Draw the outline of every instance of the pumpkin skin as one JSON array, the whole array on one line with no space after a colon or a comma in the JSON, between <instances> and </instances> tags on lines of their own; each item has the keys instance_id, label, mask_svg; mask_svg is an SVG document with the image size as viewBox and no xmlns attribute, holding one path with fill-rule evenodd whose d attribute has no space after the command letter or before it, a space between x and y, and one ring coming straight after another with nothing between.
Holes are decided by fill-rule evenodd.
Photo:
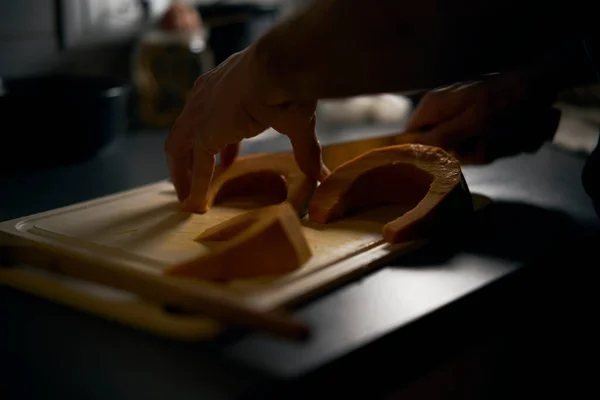
<instances>
[{"instance_id":1,"label":"pumpkin skin","mask_svg":"<svg viewBox=\"0 0 600 400\"><path fill-rule=\"evenodd\" d=\"M239 197L249 198L253 206L264 206L288 201L299 214L303 214L310 198L316 186L316 181L308 177L301 171L296 162L293 154L285 153L274 153L272 154L260 154L238 157L234 163L227 168L217 167L215 174L207 195L207 204L209 208L216 204Z\"/></svg>"},{"instance_id":2,"label":"pumpkin skin","mask_svg":"<svg viewBox=\"0 0 600 400\"><path fill-rule=\"evenodd\" d=\"M312 252L303 234L300 220L289 202L278 204L249 211L208 229L194 240L201 242L206 241L218 242L227 241L220 246L207 254L171 267L165 271L166 275L177 276L207 280L228 281L228 280L280 275L296 270L312 257Z\"/></svg>"},{"instance_id":3,"label":"pumpkin skin","mask_svg":"<svg viewBox=\"0 0 600 400\"><path fill-rule=\"evenodd\" d=\"M309 219L314 222L324 224L338 220L350 213L369 207L387 204L403 204L413 206L409 211L384 225L382 232L383 239L387 242L394 243L417 239L436 234L462 219L473 211L472 199L458 160L440 148L417 144L402 144L375 149L365 153L338 166L316 189L309 204Z\"/></svg>"}]
</instances>

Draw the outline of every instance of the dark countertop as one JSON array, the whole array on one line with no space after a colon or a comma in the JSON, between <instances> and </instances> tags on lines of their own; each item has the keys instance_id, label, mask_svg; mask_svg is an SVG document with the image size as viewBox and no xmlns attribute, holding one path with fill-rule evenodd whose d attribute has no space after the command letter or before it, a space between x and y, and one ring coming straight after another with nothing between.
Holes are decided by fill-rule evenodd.
<instances>
[{"instance_id":1,"label":"dark countertop","mask_svg":"<svg viewBox=\"0 0 600 400\"><path fill-rule=\"evenodd\" d=\"M458 248L437 245L406 257L300 307L296 314L314 327L314 336L308 343L289 343L260 334L232 335L213 343L183 344L160 339L5 288L0 288L0 389L24 399L33 396L97 399L234 398L284 382L302 383L305 390L323 383L335 385L336 379L351 393L358 394L357 376L362 384L384 390L411 379L427 364L470 341L515 309L515 291L523 270L539 256L548 253L558 241L576 236L579 232L600 231L600 223L579 179L586 158L548 145L535 154L520 155L482 167L465 167L465 176L472 192L490 196L495 202L476 225L478 231ZM63 206L165 179L168 175L163 155L164 132L136 132L118 139L93 159L74 166L57 167L43 172L0 177L0 221ZM288 147L284 137L268 141L246 143L243 152L278 151ZM354 140L359 132L346 132L323 139L324 145L343 136ZM393 376L375 367L386 362L394 362Z\"/></svg>"}]
</instances>

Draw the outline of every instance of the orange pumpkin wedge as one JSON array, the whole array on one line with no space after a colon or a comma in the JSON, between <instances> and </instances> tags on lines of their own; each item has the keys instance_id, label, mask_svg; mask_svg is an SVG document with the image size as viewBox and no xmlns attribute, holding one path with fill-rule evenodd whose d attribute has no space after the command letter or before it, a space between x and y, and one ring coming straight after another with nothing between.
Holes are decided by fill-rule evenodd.
<instances>
[{"instance_id":1,"label":"orange pumpkin wedge","mask_svg":"<svg viewBox=\"0 0 600 400\"><path fill-rule=\"evenodd\" d=\"M403 144L374 149L340 165L317 187L309 205L309 220L319 223L328 223L339 219L350 213L366 208L389 204L403 204L412 207L409 211L384 225L382 234L385 241L394 243L411 240L431 234L437 229L446 227L473 211L472 199L461 170L459 161L440 148L417 144Z\"/></svg>"},{"instance_id":2,"label":"orange pumpkin wedge","mask_svg":"<svg viewBox=\"0 0 600 400\"><path fill-rule=\"evenodd\" d=\"M288 202L261 208L247 212L208 229L194 240L201 242L226 242L209 253L200 257L171 267L165 271L166 275L187 277L199 279L224 281L239 279L281 275L297 269L313 256L302 231L302 226L296 212Z\"/></svg>"},{"instance_id":3,"label":"orange pumpkin wedge","mask_svg":"<svg viewBox=\"0 0 600 400\"><path fill-rule=\"evenodd\" d=\"M426 133L412 132L407 133L403 133L395 136L395 144L424 144L423 141ZM446 152L455 158L463 165L477 165L482 163L475 154L469 154L464 152L460 153L453 149L446 149Z\"/></svg>"},{"instance_id":4,"label":"orange pumpkin wedge","mask_svg":"<svg viewBox=\"0 0 600 400\"><path fill-rule=\"evenodd\" d=\"M275 153L273 154L260 154L238 157L234 163L226 169L220 166L216 170L214 179L209 189L207 198L208 208L225 201L239 199L251 200L252 206L262 206L275 204L288 201L298 213L303 213L316 186L316 181L308 177L301 171L296 162L293 153Z\"/></svg>"}]
</instances>

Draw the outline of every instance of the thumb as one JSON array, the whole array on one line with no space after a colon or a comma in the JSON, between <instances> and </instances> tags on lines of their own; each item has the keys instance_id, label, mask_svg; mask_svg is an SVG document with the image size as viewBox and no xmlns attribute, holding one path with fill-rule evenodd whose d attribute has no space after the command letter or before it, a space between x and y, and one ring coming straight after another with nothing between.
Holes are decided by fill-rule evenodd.
<instances>
[{"instance_id":1,"label":"thumb","mask_svg":"<svg viewBox=\"0 0 600 400\"><path fill-rule=\"evenodd\" d=\"M298 166L310 178L322 181L330 172L323 162L321 148L316 133L316 102L312 102L307 104L297 104L286 107L282 109L272 125L272 128L288 137L291 143Z\"/></svg>"},{"instance_id":2,"label":"thumb","mask_svg":"<svg viewBox=\"0 0 600 400\"><path fill-rule=\"evenodd\" d=\"M416 108L410 117L404 129L405 132L416 131L416 130L425 129L440 122L440 119L438 110L438 106L435 94L428 93L421 99Z\"/></svg>"},{"instance_id":3,"label":"thumb","mask_svg":"<svg viewBox=\"0 0 600 400\"><path fill-rule=\"evenodd\" d=\"M192 177L189 197L183 203L183 211L202 213L206 212L208 207L207 202L207 195L209 187L211 183L215 167L215 154L208 150L206 146L201 141L197 141L194 146L193 153L193 162L191 170Z\"/></svg>"},{"instance_id":4,"label":"thumb","mask_svg":"<svg viewBox=\"0 0 600 400\"><path fill-rule=\"evenodd\" d=\"M293 149L296 161L300 169L308 176L319 181L321 181L327 177L330 172L323 162L321 148L316 133L316 126L314 115L306 126L304 130L298 130L288 135Z\"/></svg>"}]
</instances>

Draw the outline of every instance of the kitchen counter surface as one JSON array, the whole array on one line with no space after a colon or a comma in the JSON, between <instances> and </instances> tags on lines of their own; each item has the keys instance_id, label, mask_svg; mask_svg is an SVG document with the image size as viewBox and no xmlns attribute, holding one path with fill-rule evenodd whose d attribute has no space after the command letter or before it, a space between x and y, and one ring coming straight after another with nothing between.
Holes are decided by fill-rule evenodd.
<instances>
[{"instance_id":1,"label":"kitchen counter surface","mask_svg":"<svg viewBox=\"0 0 600 400\"><path fill-rule=\"evenodd\" d=\"M458 247L436 245L396 261L299 308L295 313L314 328L315 336L305 343L290 343L260 334L233 334L215 342L203 344L183 344L160 339L0 286L0 389L22 399L36 396L88 399L135 399L139 398L216 399L235 398L273 388L307 394L318 385L342 383L345 391L357 395L364 387L377 387L382 393L412 379L433 364L494 328L517 307L518 290L528 278L527 266L556 247L554 243L591 232L600 232L600 225L591 203L581 187L580 175L586 157L547 145L535 154L525 154L496 162L486 167L465 167L464 173L472 192L489 196L494 202L475 225L476 231ZM167 170L163 154L164 131L132 132L114 142L91 160L77 165L59 167L44 171L0 176L0 220L10 219L133 188L167 178ZM289 146L283 137L247 142L243 148L244 153L283 150ZM326 138L322 143L357 139L362 133L357 129ZM394 362L394 372L376 367ZM376 135L386 131L369 131Z\"/></svg>"}]
</instances>

